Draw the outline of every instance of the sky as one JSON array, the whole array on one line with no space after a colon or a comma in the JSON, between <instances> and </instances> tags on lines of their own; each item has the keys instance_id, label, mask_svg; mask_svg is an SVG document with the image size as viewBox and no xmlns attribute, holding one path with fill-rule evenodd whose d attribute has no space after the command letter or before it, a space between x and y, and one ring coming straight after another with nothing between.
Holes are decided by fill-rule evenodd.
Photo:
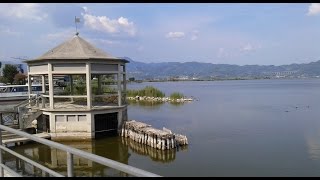
<instances>
[{"instance_id":1,"label":"sky","mask_svg":"<svg viewBox=\"0 0 320 180\"><path fill-rule=\"evenodd\" d=\"M40 56L56 46L73 37L77 29L80 36L98 48L116 57L128 57L135 61L150 63L159 62L189 62L194 61L218 64L253 65L281 65L297 63L308 63L320 60L320 3L201 3L121 3L117 4L111 3L22 3L0 3L0 61L20 61L19 59L32 59ZM75 24L75 17L80 18L80 22Z\"/></svg>"}]
</instances>

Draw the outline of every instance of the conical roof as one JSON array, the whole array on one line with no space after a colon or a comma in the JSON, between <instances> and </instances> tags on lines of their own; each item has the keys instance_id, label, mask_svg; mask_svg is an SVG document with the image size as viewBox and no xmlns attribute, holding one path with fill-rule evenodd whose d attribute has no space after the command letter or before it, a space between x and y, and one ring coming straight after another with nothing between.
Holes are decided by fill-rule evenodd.
<instances>
[{"instance_id":1,"label":"conical roof","mask_svg":"<svg viewBox=\"0 0 320 180\"><path fill-rule=\"evenodd\" d=\"M89 59L107 59L114 60L127 61L122 59L114 57L111 55L95 47L77 35L74 36L74 37L70 39L50 50L41 56L35 59L28 61L47 60L70 60Z\"/></svg>"}]
</instances>

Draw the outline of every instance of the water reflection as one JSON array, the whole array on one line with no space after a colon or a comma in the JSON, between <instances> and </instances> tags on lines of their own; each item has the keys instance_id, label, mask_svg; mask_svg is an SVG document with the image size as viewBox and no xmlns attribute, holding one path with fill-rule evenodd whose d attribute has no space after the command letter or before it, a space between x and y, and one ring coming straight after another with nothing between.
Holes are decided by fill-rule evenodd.
<instances>
[{"instance_id":1,"label":"water reflection","mask_svg":"<svg viewBox=\"0 0 320 180\"><path fill-rule=\"evenodd\" d=\"M148 156L154 161L165 163L173 162L175 160L176 156L176 151L183 150L187 150L187 146L182 146L177 149L161 150L154 148L151 147L144 144L137 143L137 142L129 138L121 137L122 144L129 147L133 152L138 154Z\"/></svg>"},{"instance_id":2,"label":"water reflection","mask_svg":"<svg viewBox=\"0 0 320 180\"><path fill-rule=\"evenodd\" d=\"M171 103L169 104L177 107L184 105L186 102L177 102L173 101L168 103Z\"/></svg>"},{"instance_id":3,"label":"water reflection","mask_svg":"<svg viewBox=\"0 0 320 180\"><path fill-rule=\"evenodd\" d=\"M320 130L319 128L315 129L311 129L311 127L306 134L305 136L306 140L307 150L309 154L309 157L314 160L320 160L320 144L319 140L320 136Z\"/></svg>"},{"instance_id":4,"label":"water reflection","mask_svg":"<svg viewBox=\"0 0 320 180\"><path fill-rule=\"evenodd\" d=\"M14 151L27 157L63 175L67 176L67 156L66 152L40 144L34 143L24 145L15 147L11 147ZM96 148L96 141L89 141L85 142L63 142L63 144L88 152L101 156L112 159L125 164L128 164L128 160L130 155L128 152L128 147L127 147L121 143L113 143L112 146L108 146L103 149ZM97 177L107 177L105 176L114 177L125 177L130 176L125 173L105 166L80 157L74 155L74 176ZM3 156L7 166L17 171L24 176L35 176L39 177L48 176L48 174L46 174L39 169L30 164L23 161L7 153ZM111 153L112 157L109 157Z\"/></svg>"}]
</instances>

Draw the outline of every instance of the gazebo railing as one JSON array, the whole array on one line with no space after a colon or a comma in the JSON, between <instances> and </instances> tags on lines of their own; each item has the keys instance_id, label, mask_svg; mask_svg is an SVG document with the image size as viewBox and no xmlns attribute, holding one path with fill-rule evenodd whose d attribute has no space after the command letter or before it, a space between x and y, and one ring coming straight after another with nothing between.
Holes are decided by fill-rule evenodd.
<instances>
[{"instance_id":1,"label":"gazebo railing","mask_svg":"<svg viewBox=\"0 0 320 180\"><path fill-rule=\"evenodd\" d=\"M119 101L119 94L116 92L109 92L111 93L107 93L96 95L92 94L92 107L102 106L106 106L113 107L122 106L127 104L126 96L126 92L122 92L121 95L120 104ZM62 107L68 106L72 107L74 105L77 107L83 107L87 106L87 95L79 95L59 94L54 94L53 97L54 105L54 109L58 109L59 107L64 108ZM17 105L17 107L22 105L23 104L29 104L30 107L45 108L50 108L50 96L46 94L42 94L40 95L36 94L32 94L30 99L27 100Z\"/></svg>"}]
</instances>

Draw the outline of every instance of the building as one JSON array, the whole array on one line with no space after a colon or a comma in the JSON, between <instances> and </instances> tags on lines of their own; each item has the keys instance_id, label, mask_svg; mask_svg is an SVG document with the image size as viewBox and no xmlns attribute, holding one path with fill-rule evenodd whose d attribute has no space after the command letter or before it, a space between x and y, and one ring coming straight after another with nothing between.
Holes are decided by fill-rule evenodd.
<instances>
[{"instance_id":1,"label":"building","mask_svg":"<svg viewBox=\"0 0 320 180\"><path fill-rule=\"evenodd\" d=\"M42 113L37 117L38 123L38 130L49 132L53 140L59 140L92 139L110 134L117 134L121 128L123 121L127 121L126 83L126 66L127 60L115 57L95 47L77 35L72 38L50 50L38 58L26 61L28 74L28 82L32 82L30 78L41 77L43 88L43 92L39 99L41 106L32 109ZM59 87L54 84L54 79L62 76L68 77L67 87ZM31 88L31 84L29 83L28 93L30 99L34 95ZM31 121L30 116L29 119L24 119L23 121ZM23 122L24 125L29 123ZM45 87L48 83L48 88Z\"/></svg>"}]
</instances>

